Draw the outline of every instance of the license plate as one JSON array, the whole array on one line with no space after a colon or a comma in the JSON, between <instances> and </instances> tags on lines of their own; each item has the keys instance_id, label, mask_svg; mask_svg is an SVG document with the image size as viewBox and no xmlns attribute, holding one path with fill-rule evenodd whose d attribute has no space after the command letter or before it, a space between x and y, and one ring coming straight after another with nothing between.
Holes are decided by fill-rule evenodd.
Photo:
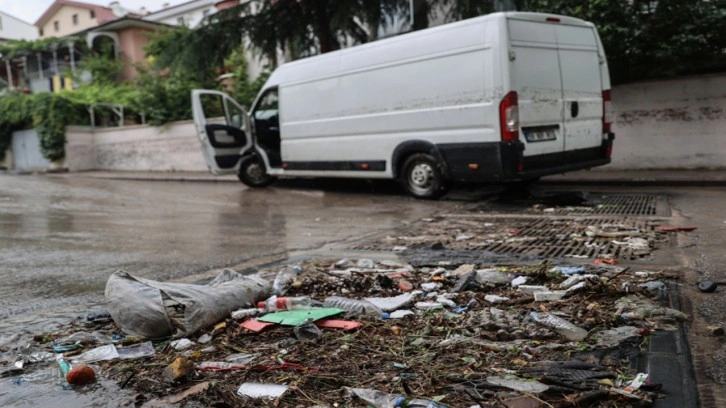
<instances>
[{"instance_id":1,"label":"license plate","mask_svg":"<svg viewBox=\"0 0 726 408\"><path fill-rule=\"evenodd\" d=\"M525 137L528 142L532 142L549 141L556 140L556 133L554 129L550 129L546 130L542 130L525 132Z\"/></svg>"}]
</instances>

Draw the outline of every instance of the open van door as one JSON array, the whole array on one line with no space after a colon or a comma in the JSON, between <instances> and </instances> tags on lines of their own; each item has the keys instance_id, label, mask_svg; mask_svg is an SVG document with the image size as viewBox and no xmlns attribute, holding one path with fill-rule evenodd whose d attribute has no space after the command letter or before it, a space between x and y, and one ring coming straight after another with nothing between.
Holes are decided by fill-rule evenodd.
<instances>
[{"instance_id":1,"label":"open van door","mask_svg":"<svg viewBox=\"0 0 726 408\"><path fill-rule=\"evenodd\" d=\"M192 90L192 104L193 116L198 136L201 142L203 154L209 169L214 175L231 174L237 174L240 166L240 160L246 152L252 148L253 143L249 120L245 109L225 93L211 90Z\"/></svg>"}]
</instances>

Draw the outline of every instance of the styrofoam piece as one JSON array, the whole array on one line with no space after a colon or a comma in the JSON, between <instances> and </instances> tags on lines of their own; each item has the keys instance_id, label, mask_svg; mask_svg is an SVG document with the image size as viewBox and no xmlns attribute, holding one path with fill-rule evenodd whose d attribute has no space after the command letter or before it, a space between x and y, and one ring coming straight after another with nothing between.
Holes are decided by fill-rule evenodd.
<instances>
[{"instance_id":1,"label":"styrofoam piece","mask_svg":"<svg viewBox=\"0 0 726 408\"><path fill-rule=\"evenodd\" d=\"M532 285L520 285L518 288L519 292L526 294L532 295L536 292L544 292L549 291L548 287L544 286Z\"/></svg>"},{"instance_id":2,"label":"styrofoam piece","mask_svg":"<svg viewBox=\"0 0 726 408\"><path fill-rule=\"evenodd\" d=\"M388 297L384 298L376 297L365 298L365 300L371 303L379 308L380 310L388 312L397 310L408 305L414 300L415 296L415 292L409 292L393 297Z\"/></svg>"},{"instance_id":3,"label":"styrofoam piece","mask_svg":"<svg viewBox=\"0 0 726 408\"><path fill-rule=\"evenodd\" d=\"M544 292L534 292L534 301L554 301L561 300L565 295L567 291L548 291Z\"/></svg>"},{"instance_id":4,"label":"styrofoam piece","mask_svg":"<svg viewBox=\"0 0 726 408\"><path fill-rule=\"evenodd\" d=\"M253 398L260 398L275 399L283 395L289 387L287 385L271 384L261 383L248 382L241 384L237 391L237 394L244 397Z\"/></svg>"}]
</instances>

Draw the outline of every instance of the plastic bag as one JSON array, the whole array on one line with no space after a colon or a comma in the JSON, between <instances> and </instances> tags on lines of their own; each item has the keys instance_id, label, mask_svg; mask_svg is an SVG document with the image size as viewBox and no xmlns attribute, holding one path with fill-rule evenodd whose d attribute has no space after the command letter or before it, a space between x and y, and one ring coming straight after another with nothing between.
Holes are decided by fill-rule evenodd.
<instances>
[{"instance_id":1,"label":"plastic bag","mask_svg":"<svg viewBox=\"0 0 726 408\"><path fill-rule=\"evenodd\" d=\"M244 307L250 307L269 296L271 289L270 282L256 276L244 276L230 269L226 269L207 285L176 283L164 283L137 277L123 271L117 271L110 276L106 286L105 296L109 312L116 323L125 333L155 339L171 337L178 338L192 335L199 330L211 326L227 317L234 310Z\"/></svg>"}]
</instances>

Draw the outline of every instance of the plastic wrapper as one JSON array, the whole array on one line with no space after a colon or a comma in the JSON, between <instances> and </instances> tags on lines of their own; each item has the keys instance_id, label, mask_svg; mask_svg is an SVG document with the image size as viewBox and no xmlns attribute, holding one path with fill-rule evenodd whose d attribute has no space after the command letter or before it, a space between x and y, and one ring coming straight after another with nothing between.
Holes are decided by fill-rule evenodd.
<instances>
[{"instance_id":1,"label":"plastic wrapper","mask_svg":"<svg viewBox=\"0 0 726 408\"><path fill-rule=\"evenodd\" d=\"M142 336L149 339L178 338L191 335L199 330L213 325L229 316L231 312L242 307L254 305L258 301L267 298L271 290L270 282L256 276L244 276L230 269L226 269L207 285L179 283L163 283L134 276L124 271L118 271L111 275L106 285L105 296L109 312L116 323L126 334Z\"/></svg>"},{"instance_id":2,"label":"plastic wrapper","mask_svg":"<svg viewBox=\"0 0 726 408\"><path fill-rule=\"evenodd\" d=\"M549 328L571 341L581 341L587 336L588 332L566 320L549 313L531 312L530 317L536 322L541 325Z\"/></svg>"}]
</instances>

